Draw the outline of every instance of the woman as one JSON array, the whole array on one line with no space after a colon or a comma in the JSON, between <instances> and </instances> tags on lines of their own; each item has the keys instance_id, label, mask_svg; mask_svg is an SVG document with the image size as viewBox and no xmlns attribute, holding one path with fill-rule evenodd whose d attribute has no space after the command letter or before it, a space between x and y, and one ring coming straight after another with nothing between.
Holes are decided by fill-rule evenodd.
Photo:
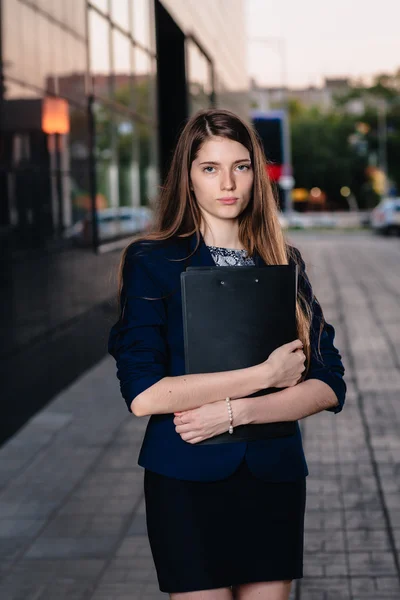
<instances>
[{"instance_id":1,"label":"woman","mask_svg":"<svg viewBox=\"0 0 400 600\"><path fill-rule=\"evenodd\" d=\"M265 158L258 137L246 123L228 110L211 109L197 113L187 123L180 136L159 201L154 231L128 245L121 262L120 295L121 314L110 333L109 352L115 357L121 391L130 411L137 416L150 416L138 461L145 469L144 480L147 528L160 588L172 598L225 600L229 598L283 600L288 598L292 580L303 576L303 542L307 468L298 420L321 411L341 412L345 397L344 370L338 350L333 345L335 329L324 321L322 310L314 296L299 252L285 242L278 220L276 202L265 169ZM296 315L299 339L278 348L260 365L226 372L185 375L180 274L188 266L289 264L295 261L300 268ZM296 435L244 442L198 445L200 441L228 431L231 425L296 421ZM281 388L278 392L249 398L254 392L270 387Z\"/></svg>"}]
</instances>

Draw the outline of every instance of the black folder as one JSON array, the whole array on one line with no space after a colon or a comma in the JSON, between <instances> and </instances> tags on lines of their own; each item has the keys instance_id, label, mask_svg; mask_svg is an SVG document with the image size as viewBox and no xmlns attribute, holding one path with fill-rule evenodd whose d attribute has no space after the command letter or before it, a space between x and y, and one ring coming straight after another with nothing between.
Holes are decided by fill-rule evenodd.
<instances>
[{"instance_id":1,"label":"black folder","mask_svg":"<svg viewBox=\"0 0 400 600\"><path fill-rule=\"evenodd\" d=\"M250 367L265 361L276 348L298 338L296 321L297 265L272 265L260 267L249 266L189 267L181 273L181 284L186 374L219 372ZM198 445L248 441L292 435L296 432L296 420L283 422L234 426L233 435L227 432L202 441ZM246 397L253 397L276 392L278 388L265 388Z\"/></svg>"}]
</instances>

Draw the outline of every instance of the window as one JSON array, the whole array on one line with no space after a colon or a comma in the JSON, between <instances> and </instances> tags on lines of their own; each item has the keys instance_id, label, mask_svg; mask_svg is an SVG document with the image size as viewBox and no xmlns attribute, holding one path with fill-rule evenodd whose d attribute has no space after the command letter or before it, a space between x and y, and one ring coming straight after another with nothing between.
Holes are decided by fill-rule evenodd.
<instances>
[{"instance_id":1,"label":"window","mask_svg":"<svg viewBox=\"0 0 400 600\"><path fill-rule=\"evenodd\" d=\"M154 94L154 83L155 77L152 71L153 64L153 60L147 52L138 47L134 47L134 74L133 78L134 86L134 99L135 109L141 114L149 118L153 118Z\"/></svg>"},{"instance_id":2,"label":"window","mask_svg":"<svg viewBox=\"0 0 400 600\"><path fill-rule=\"evenodd\" d=\"M212 106L212 69L211 64L208 59L203 53L193 40L189 39L186 42L187 68L187 76L189 84L189 95L190 107L189 105L190 114L193 114L199 110L204 108L208 108Z\"/></svg>"},{"instance_id":3,"label":"window","mask_svg":"<svg viewBox=\"0 0 400 600\"><path fill-rule=\"evenodd\" d=\"M122 28L128 32L130 31L130 13L128 0L111 0L111 17L112 21L118 24ZM136 0L132 3L135 4Z\"/></svg>"},{"instance_id":4,"label":"window","mask_svg":"<svg viewBox=\"0 0 400 600\"><path fill-rule=\"evenodd\" d=\"M110 59L109 30L109 25L107 20L96 13L92 9L89 13L89 33L90 55L90 72L93 78L94 86L94 91L97 96L110 97L110 72L111 68Z\"/></svg>"},{"instance_id":5,"label":"window","mask_svg":"<svg viewBox=\"0 0 400 600\"><path fill-rule=\"evenodd\" d=\"M116 101L121 104L128 107L132 105L131 60L131 47L130 40L116 29L114 29L112 37L113 43L113 74L114 92L113 96Z\"/></svg>"},{"instance_id":6,"label":"window","mask_svg":"<svg viewBox=\"0 0 400 600\"><path fill-rule=\"evenodd\" d=\"M152 47L152 42L150 20L150 0L135 0L132 4L133 10L132 36L134 40L149 49L154 50Z\"/></svg>"},{"instance_id":7,"label":"window","mask_svg":"<svg viewBox=\"0 0 400 600\"><path fill-rule=\"evenodd\" d=\"M95 6L101 11L106 14L108 13L108 0L90 0L90 3Z\"/></svg>"}]
</instances>

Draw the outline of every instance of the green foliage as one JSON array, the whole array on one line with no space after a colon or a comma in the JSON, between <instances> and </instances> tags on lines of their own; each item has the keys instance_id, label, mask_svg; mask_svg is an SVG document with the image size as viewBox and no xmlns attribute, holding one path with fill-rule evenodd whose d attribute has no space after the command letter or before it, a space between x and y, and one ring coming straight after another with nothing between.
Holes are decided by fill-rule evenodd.
<instances>
[{"instance_id":1,"label":"green foliage","mask_svg":"<svg viewBox=\"0 0 400 600\"><path fill-rule=\"evenodd\" d=\"M374 206L379 200L379 196L374 192L365 172L367 165L373 163L378 151L378 103L385 103L387 119L387 159L389 176L400 190L400 69L393 75L381 74L376 77L371 86L364 86L360 83L353 85L348 92L334 99L334 107L328 112L322 112L316 107L306 108L297 100L290 101L289 108L292 138L292 156L296 187L304 187L308 189L317 185L327 193L329 207L347 208L347 203L340 195L340 188L345 185L350 187L355 196L360 207L367 208ZM363 114L353 114L349 109L353 100L362 100ZM369 125L369 131L364 134L356 133L356 126L360 121Z\"/></svg>"},{"instance_id":2,"label":"green foliage","mask_svg":"<svg viewBox=\"0 0 400 600\"><path fill-rule=\"evenodd\" d=\"M309 189L316 186L322 189L327 195L328 207L347 208L347 203L340 195L341 186L349 186L357 196L363 180L363 172L366 166L366 160L357 155L356 151L348 142L349 137L354 131L355 120L347 115L334 112L326 114L320 112L315 106L311 110L304 110L296 115L291 124L292 138L292 157L296 183L296 187L303 187Z\"/></svg>"}]
</instances>

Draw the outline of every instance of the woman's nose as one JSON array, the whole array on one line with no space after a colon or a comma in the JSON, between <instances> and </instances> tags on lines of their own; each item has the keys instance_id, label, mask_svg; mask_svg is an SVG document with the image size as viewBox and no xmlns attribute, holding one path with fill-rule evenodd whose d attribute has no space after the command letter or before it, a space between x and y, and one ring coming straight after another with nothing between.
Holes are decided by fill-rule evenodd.
<instances>
[{"instance_id":1,"label":"woman's nose","mask_svg":"<svg viewBox=\"0 0 400 600\"><path fill-rule=\"evenodd\" d=\"M227 172L222 174L221 185L221 189L227 189L231 190L235 188L235 182L234 175L229 171Z\"/></svg>"}]
</instances>

